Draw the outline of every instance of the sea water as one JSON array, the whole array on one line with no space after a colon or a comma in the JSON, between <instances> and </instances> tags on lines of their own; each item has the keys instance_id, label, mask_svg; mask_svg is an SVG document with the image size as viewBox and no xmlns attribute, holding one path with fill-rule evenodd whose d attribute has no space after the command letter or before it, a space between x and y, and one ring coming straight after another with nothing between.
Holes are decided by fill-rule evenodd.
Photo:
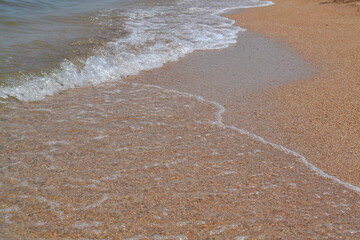
<instances>
[{"instance_id":1,"label":"sea water","mask_svg":"<svg viewBox=\"0 0 360 240\"><path fill-rule=\"evenodd\" d=\"M141 71L156 68L170 61L174 61L196 50L203 50L224 48L236 42L237 33L243 29L233 25L234 21L219 15L226 10L231 9L270 5L268 1L261 2L253 0L226 0L222 1L206 0L152 0L147 1L121 0L89 1L77 0L73 1L9 0L1 0L0 8L0 100L5 101L11 97L24 101L40 100L49 95L71 88L84 86L109 81L118 81L127 76L136 75Z\"/></svg>"},{"instance_id":2,"label":"sea water","mask_svg":"<svg viewBox=\"0 0 360 240\"><path fill-rule=\"evenodd\" d=\"M279 235L286 239L360 239L360 207L358 189L334 183L336 179L323 173L307 162L303 156L239 128L224 124L221 117L226 108L216 102L206 100L201 97L148 85L125 83L108 83L93 87L85 87L57 94L42 101L27 103L13 103L2 111L0 130L0 239L13 240L38 239L116 239L141 240L170 239L276 239Z\"/></svg>"},{"instance_id":3,"label":"sea water","mask_svg":"<svg viewBox=\"0 0 360 240\"><path fill-rule=\"evenodd\" d=\"M9 34L1 35L1 39L10 38L11 27L15 46L8 40L2 40L2 72L1 99L5 103L0 112L0 239L220 239L273 239L278 238L297 239L360 239L359 189L328 175L306 161L305 157L244 130L224 123L222 118L225 108L217 102L207 100L202 97L148 85L131 83L120 80L143 70L155 68L169 61L173 61L195 50L224 48L234 43L241 28L233 26L233 21L218 15L227 9L263 5L259 2L223 1L134 1L68 2L10 1L19 4L12 7L9 1L0 1L6 8L1 8L2 13L21 18L25 27L11 19L2 24ZM35 9L16 14L11 12L19 6ZM51 19L51 24L47 25L45 19Z\"/></svg>"}]
</instances>

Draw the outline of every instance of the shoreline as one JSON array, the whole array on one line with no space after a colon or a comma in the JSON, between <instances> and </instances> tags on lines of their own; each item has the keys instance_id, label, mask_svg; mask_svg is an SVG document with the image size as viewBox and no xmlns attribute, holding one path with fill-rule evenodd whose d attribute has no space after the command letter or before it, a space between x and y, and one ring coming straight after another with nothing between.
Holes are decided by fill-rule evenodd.
<instances>
[{"instance_id":1,"label":"shoreline","mask_svg":"<svg viewBox=\"0 0 360 240\"><path fill-rule=\"evenodd\" d=\"M325 4L308 0L300 3L292 0L287 2L279 0L275 5L259 8L254 8L231 14L227 16L235 20L237 24L249 30L277 40L293 49L299 55L315 66L316 74L306 80L288 83L274 89L270 89L264 93L252 94L250 104L247 108L243 107L240 111L250 119L241 123L245 128L276 143L294 150L306 156L308 160L323 171L355 186L360 186L360 149L358 141L360 134L360 128L358 122L360 118L359 104L360 92L358 81L360 77L360 56L356 53L360 51L360 46L357 41L360 37L360 27L354 23L360 19L360 13L347 5ZM256 117L249 112L249 106L257 109ZM265 119L269 125L268 128L261 127ZM277 108L276 115L268 109Z\"/></svg>"},{"instance_id":2,"label":"shoreline","mask_svg":"<svg viewBox=\"0 0 360 240\"><path fill-rule=\"evenodd\" d=\"M0 236L7 239L41 238L132 239L276 239L359 238L359 188L325 174L310 163L297 151L276 142L282 141L273 120L284 112L283 107L270 102L269 94L287 86L301 84L314 77L313 67L279 41L248 31L239 34L238 42L229 48L210 51L198 51L160 68L147 71L122 81L72 89L50 97L43 101L15 104L4 111L0 138L3 173L0 177L2 181L0 223L5 227ZM268 131L274 140L265 135L259 135L257 131ZM262 114L269 113L274 119Z\"/></svg>"}]
</instances>

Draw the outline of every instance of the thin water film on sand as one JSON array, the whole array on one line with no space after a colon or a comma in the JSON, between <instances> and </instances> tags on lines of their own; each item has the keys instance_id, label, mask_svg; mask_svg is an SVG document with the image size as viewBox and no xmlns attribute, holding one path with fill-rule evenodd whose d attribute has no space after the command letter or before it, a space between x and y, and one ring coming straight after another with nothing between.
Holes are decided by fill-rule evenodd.
<instances>
[{"instance_id":1,"label":"thin water film on sand","mask_svg":"<svg viewBox=\"0 0 360 240\"><path fill-rule=\"evenodd\" d=\"M73 90L41 102L12 105L2 113L1 138L1 199L0 220L2 228L1 238L8 239L129 239L203 239L207 237L218 239L272 239L276 238L337 239L341 238L354 239L360 236L359 220L360 216L358 194L319 176L297 161L296 157L273 148L218 122L219 106L192 96L167 91L154 87L130 84L119 85Z\"/></svg>"}]
</instances>

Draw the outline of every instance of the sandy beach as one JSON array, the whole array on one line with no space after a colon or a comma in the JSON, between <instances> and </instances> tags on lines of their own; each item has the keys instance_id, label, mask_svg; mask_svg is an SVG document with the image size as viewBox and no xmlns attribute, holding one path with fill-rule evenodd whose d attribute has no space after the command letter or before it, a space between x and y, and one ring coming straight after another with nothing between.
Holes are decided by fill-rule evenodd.
<instances>
[{"instance_id":1,"label":"sandy beach","mask_svg":"<svg viewBox=\"0 0 360 240\"><path fill-rule=\"evenodd\" d=\"M249 123L243 122L247 128L278 143L303 153L314 164L328 173L360 187L360 121L360 43L360 13L354 2L346 4L329 3L327 4L322 1L283 1L279 0L275 5L264 8L251 9L230 16L240 25L250 30L278 40L295 50L297 54L312 63L316 70L315 76L307 80L284 85L268 92L264 95L254 97L264 99L261 103L257 116L251 115L245 108L243 113L250 117ZM261 128L263 118L272 121L271 128ZM275 106L279 111L277 115L265 110ZM271 106L266 108L263 104Z\"/></svg>"},{"instance_id":2,"label":"sandy beach","mask_svg":"<svg viewBox=\"0 0 360 240\"><path fill-rule=\"evenodd\" d=\"M237 43L228 48L212 51L198 51L160 68L144 72L125 81L114 82L68 90L37 102L15 102L4 107L1 114L0 143L1 174L0 239L118 239L131 240L266 239L360 239L359 189L338 180L344 180L359 186L359 129L355 122L359 119L358 103L359 51L358 40L359 28L355 23L360 16L356 9L348 6L291 1L277 2L274 6L245 10L229 16L248 31L239 33ZM322 173L319 169L336 177L332 178Z\"/></svg>"},{"instance_id":3,"label":"sandy beach","mask_svg":"<svg viewBox=\"0 0 360 240\"><path fill-rule=\"evenodd\" d=\"M131 81L153 84L206 97L224 105L227 110L224 114L224 121L235 126L244 128L274 142L302 153L308 160L327 173L356 186L360 186L360 149L359 145L360 133L360 91L359 87L360 71L359 41L360 31L359 20L360 14L354 4L321 4L315 1L297 2L293 1L279 2L272 6L248 9L227 16L236 20L236 24L260 35L250 35L254 33L241 33L237 47L217 52L201 53L194 53L174 64L170 63L159 69L144 73ZM276 44L268 39L259 40L262 35L277 40ZM289 52L283 53L284 47ZM290 53L294 56L285 55Z\"/></svg>"}]
</instances>

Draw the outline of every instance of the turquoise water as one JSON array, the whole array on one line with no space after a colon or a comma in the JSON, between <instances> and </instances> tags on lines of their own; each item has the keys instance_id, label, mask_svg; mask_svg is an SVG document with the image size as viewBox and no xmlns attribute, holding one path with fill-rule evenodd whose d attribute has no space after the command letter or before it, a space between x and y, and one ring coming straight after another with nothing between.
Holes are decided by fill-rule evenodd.
<instances>
[{"instance_id":1,"label":"turquoise water","mask_svg":"<svg viewBox=\"0 0 360 240\"><path fill-rule=\"evenodd\" d=\"M117 81L129 75L136 75L141 71L161 67L165 62L174 61L193 51L224 48L236 42L237 35L242 29L233 25L233 21L219 15L226 10L268 5L272 2L261 2L254 0L226 0L222 1L206 0L106 0L99 1L93 0L0 0L0 101L5 102L13 98L23 101L31 101L40 100L49 95L71 88L97 84L109 81Z\"/></svg>"}]
</instances>

